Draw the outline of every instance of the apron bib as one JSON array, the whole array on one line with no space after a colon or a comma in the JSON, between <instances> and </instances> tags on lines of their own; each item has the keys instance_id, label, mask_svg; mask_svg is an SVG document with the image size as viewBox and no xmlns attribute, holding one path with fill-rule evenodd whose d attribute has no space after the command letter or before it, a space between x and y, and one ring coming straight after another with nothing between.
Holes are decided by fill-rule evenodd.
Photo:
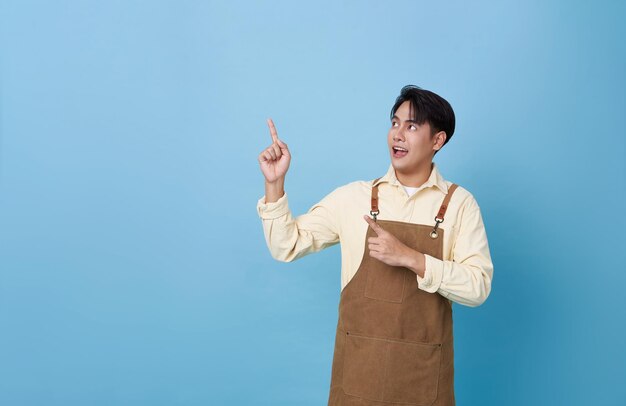
<instances>
[{"instance_id":1,"label":"apron bib","mask_svg":"<svg viewBox=\"0 0 626 406\"><path fill-rule=\"evenodd\" d=\"M328 406L364 406L451 406L455 406L454 389L452 302L438 293L430 293L419 289L415 273L404 267L390 266L370 256L366 239L376 235L368 225L365 241L365 251L357 272L342 291L340 298ZM443 259L443 244L444 230L437 228L442 221L448 204L457 185L452 184L435 218L435 226L386 220L376 220L380 226L411 248L439 259ZM372 187L372 215L375 221L378 213L378 185Z\"/></svg>"}]
</instances>

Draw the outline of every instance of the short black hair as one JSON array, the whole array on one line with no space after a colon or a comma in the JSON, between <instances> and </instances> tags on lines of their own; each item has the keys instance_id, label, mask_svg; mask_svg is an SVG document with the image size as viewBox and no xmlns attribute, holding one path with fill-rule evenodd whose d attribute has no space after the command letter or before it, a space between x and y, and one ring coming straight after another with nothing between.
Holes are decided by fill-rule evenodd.
<instances>
[{"instance_id":1,"label":"short black hair","mask_svg":"<svg viewBox=\"0 0 626 406\"><path fill-rule=\"evenodd\" d=\"M426 90L414 85L406 85L402 89L391 110L390 119L392 119L400 105L406 101L410 101L412 118L420 125L427 121L431 128L431 137L439 131L444 131L447 136L444 145L452 138L455 128L455 114L450 104L445 99L433 92Z\"/></svg>"}]
</instances>

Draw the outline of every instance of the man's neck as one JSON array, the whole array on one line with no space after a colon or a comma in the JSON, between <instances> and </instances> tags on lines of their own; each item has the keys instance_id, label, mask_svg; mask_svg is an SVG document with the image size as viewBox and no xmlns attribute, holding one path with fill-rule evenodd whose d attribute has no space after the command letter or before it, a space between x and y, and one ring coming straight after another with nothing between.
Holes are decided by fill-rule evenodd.
<instances>
[{"instance_id":1,"label":"man's neck","mask_svg":"<svg viewBox=\"0 0 626 406\"><path fill-rule=\"evenodd\" d=\"M410 187L418 187L424 184L428 179L430 177L433 166L432 161L428 162L428 163L418 170L408 174L402 173L396 170L395 173L398 180L402 185Z\"/></svg>"}]
</instances>

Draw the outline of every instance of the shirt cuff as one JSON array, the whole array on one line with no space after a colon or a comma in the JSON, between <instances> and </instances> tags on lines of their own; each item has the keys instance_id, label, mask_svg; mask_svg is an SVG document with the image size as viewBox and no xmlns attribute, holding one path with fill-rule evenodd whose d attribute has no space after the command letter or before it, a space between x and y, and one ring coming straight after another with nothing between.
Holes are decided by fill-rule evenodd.
<instances>
[{"instance_id":1,"label":"shirt cuff","mask_svg":"<svg viewBox=\"0 0 626 406\"><path fill-rule=\"evenodd\" d=\"M257 212L259 216L263 219L274 219L283 216L289 212L288 201L287 196L287 192L285 192L282 197L281 197L275 202L266 203L266 197L265 195L260 198L257 203Z\"/></svg>"},{"instance_id":2,"label":"shirt cuff","mask_svg":"<svg viewBox=\"0 0 626 406\"><path fill-rule=\"evenodd\" d=\"M427 254L424 254L425 258L425 270L423 278L416 274L418 284L418 288L427 292L431 293L435 293L439 288L441 284L443 275L443 268L444 264L443 261L431 256Z\"/></svg>"}]
</instances>

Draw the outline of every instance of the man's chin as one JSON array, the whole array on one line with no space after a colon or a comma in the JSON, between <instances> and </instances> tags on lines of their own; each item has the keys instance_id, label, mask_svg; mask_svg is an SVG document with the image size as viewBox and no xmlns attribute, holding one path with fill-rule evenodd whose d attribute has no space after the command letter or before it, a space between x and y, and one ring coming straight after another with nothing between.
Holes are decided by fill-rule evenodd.
<instances>
[{"instance_id":1,"label":"man's chin","mask_svg":"<svg viewBox=\"0 0 626 406\"><path fill-rule=\"evenodd\" d=\"M395 170L406 168L406 164L405 164L398 159L392 157L391 160L391 164Z\"/></svg>"},{"instance_id":2,"label":"man's chin","mask_svg":"<svg viewBox=\"0 0 626 406\"><path fill-rule=\"evenodd\" d=\"M391 164L394 169L398 172L403 173L412 173L416 171L418 167L419 166L415 165L415 164L411 166L407 160L403 162L400 160L392 158L391 160Z\"/></svg>"}]
</instances>

